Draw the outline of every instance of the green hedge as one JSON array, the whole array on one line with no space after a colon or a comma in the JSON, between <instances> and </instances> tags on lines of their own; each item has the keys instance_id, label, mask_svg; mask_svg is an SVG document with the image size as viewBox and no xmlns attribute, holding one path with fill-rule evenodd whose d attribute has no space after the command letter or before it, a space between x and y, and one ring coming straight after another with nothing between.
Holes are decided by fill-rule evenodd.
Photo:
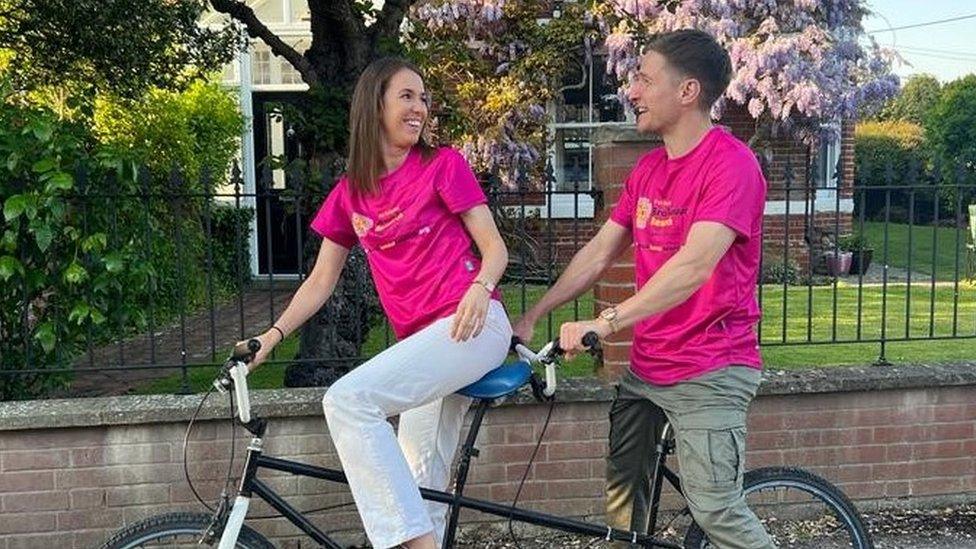
<instances>
[{"instance_id":1,"label":"green hedge","mask_svg":"<svg viewBox=\"0 0 976 549\"><path fill-rule=\"evenodd\" d=\"M931 153L926 142L924 129L919 125L905 121L888 121L884 122L862 122L857 125L855 131L855 187L874 186L926 185L931 183L930 165ZM863 207L867 219L884 220L886 204L886 189L873 189L855 193L855 205L858 213ZM892 222L908 223L911 197L908 190L891 190L891 205L889 217ZM935 202L935 191L917 191L914 199L915 223L925 223L932 219ZM940 211L944 213L952 209L941 203Z\"/></svg>"},{"instance_id":2,"label":"green hedge","mask_svg":"<svg viewBox=\"0 0 976 549\"><path fill-rule=\"evenodd\" d=\"M222 207L206 195L224 178L240 131L240 117L228 93L212 86L197 86L184 95L172 94L162 101L156 92L140 103L125 103L126 109L105 109L93 127L59 118L51 109L22 102L6 89L0 102L0 297L0 370L37 369L40 373L0 375L0 400L31 398L70 382L69 365L82 350L166 322L182 311L189 312L207 305L211 283L217 298L237 293L249 280L247 245L253 211ZM170 169L185 162L188 176L174 177ZM207 179L199 176L208 171L215 175ZM152 125L153 120L177 121ZM151 168L141 174L138 166Z\"/></svg>"}]
</instances>

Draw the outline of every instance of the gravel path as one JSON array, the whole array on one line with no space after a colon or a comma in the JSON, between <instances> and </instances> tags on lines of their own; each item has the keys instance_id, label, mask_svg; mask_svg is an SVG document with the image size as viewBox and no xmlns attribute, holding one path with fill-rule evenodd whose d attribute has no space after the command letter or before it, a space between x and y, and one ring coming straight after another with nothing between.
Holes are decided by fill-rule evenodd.
<instances>
[{"instance_id":1,"label":"gravel path","mask_svg":"<svg viewBox=\"0 0 976 549\"><path fill-rule=\"evenodd\" d=\"M976 502L967 505L921 510L888 510L865 515L876 549L976 549ZM550 533L516 524L515 530L519 540L517 545L511 538L506 528L502 533L496 528L465 532L457 546L458 549L497 549L608 548L609 544L601 540ZM799 546L783 545L781 549Z\"/></svg>"}]
</instances>

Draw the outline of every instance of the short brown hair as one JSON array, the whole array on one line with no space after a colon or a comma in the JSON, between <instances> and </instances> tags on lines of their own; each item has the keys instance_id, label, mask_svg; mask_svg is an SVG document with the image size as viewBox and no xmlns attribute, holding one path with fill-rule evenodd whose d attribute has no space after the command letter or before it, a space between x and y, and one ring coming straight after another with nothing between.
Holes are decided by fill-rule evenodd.
<instances>
[{"instance_id":1,"label":"short brown hair","mask_svg":"<svg viewBox=\"0 0 976 549\"><path fill-rule=\"evenodd\" d=\"M725 91L731 79L732 73L731 61L728 52L709 34L703 31L691 29L685 29L657 35L646 47L644 51L653 51L663 56L669 65L683 75L698 80L701 86L699 106L707 112Z\"/></svg>"},{"instance_id":2,"label":"short brown hair","mask_svg":"<svg viewBox=\"0 0 976 549\"><path fill-rule=\"evenodd\" d=\"M353 93L349 117L349 154L347 170L347 177L354 191L366 193L375 193L378 189L378 183L384 172L385 168L381 145L381 128L380 117L383 107L383 98L390 80L396 73L403 69L411 70L423 79L423 74L415 65L403 59L394 57L384 57L370 63L360 76ZM426 159L433 155L434 150L421 136L417 145Z\"/></svg>"}]
</instances>

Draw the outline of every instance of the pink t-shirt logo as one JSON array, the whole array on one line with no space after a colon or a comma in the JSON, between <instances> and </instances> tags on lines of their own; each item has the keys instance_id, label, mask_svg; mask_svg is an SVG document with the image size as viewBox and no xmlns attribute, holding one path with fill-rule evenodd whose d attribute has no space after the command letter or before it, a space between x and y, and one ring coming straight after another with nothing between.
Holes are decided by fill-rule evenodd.
<instances>
[{"instance_id":1,"label":"pink t-shirt logo","mask_svg":"<svg viewBox=\"0 0 976 549\"><path fill-rule=\"evenodd\" d=\"M366 235L370 229L375 225L370 218L358 213L353 213L351 220L355 234L360 238Z\"/></svg>"},{"instance_id":2,"label":"pink t-shirt logo","mask_svg":"<svg viewBox=\"0 0 976 549\"><path fill-rule=\"evenodd\" d=\"M635 222L636 228L641 229L646 228L647 223L651 210L651 204L648 198L641 196L637 203L635 217Z\"/></svg>"}]
</instances>

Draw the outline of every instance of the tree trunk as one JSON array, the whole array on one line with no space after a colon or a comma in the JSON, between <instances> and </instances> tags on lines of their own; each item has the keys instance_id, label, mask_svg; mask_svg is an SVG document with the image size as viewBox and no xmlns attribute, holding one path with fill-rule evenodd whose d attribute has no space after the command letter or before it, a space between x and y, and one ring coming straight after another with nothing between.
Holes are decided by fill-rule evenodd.
<instances>
[{"instance_id":1,"label":"tree trunk","mask_svg":"<svg viewBox=\"0 0 976 549\"><path fill-rule=\"evenodd\" d=\"M212 7L243 24L249 36L264 41L275 55L286 59L314 90L319 86L328 92L316 95L313 91L299 118L306 121L305 127L297 127L310 166L340 166L336 159L345 158L347 135L342 123L335 123L337 112L341 111L342 117L348 116L349 101L354 83L370 61L389 53L383 43L397 34L407 11L415 0L387 0L376 14L374 23L367 27L360 6L353 0L308 0L312 38L311 46L302 54L280 38L258 19L254 11L241 0L210 0ZM354 366L379 306L364 254L358 246L351 251L333 295L323 308L303 326L297 358L308 360L288 365L285 376L285 386L314 386L329 385ZM314 264L321 242L312 238L303 253L307 273ZM326 194L333 186L338 169L326 169L324 181ZM311 204L303 217L310 220L321 204Z\"/></svg>"},{"instance_id":2,"label":"tree trunk","mask_svg":"<svg viewBox=\"0 0 976 549\"><path fill-rule=\"evenodd\" d=\"M364 252L359 246L355 246L350 252L333 294L323 307L304 324L301 331L299 349L296 360L286 368L284 385L290 387L328 386L358 364L361 350L379 310L378 302ZM310 238L304 249L305 272L310 272L316 260L321 243L320 238ZM341 157L333 151L326 151L309 160L311 166L327 165L335 167L341 166ZM328 195L342 169L327 169L324 181ZM310 220L321 204L310 204L304 218Z\"/></svg>"}]
</instances>

